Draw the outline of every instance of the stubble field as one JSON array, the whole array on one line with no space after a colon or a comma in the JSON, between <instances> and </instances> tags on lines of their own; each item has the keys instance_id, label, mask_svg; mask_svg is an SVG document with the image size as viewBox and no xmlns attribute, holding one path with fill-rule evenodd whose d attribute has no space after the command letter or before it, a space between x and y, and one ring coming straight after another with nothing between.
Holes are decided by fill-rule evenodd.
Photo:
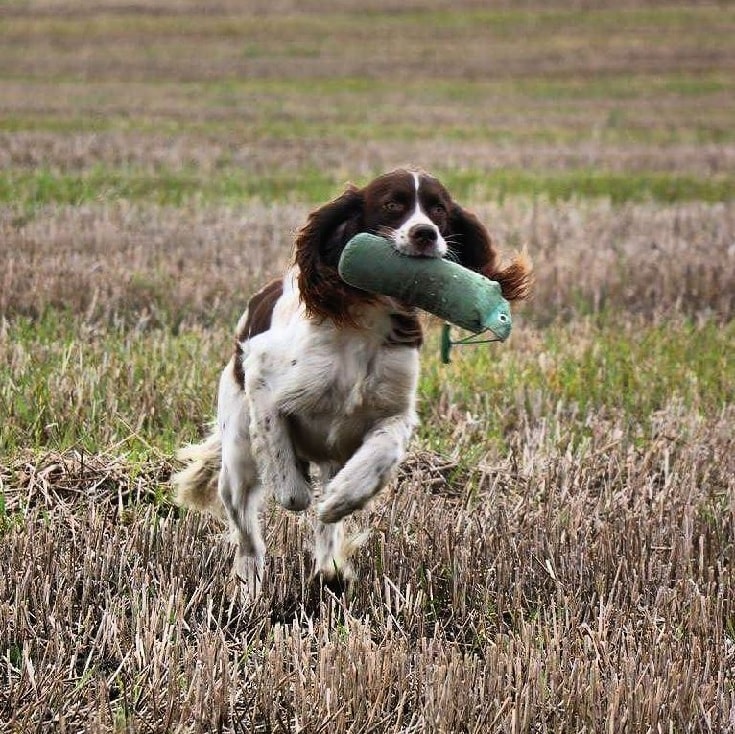
<instances>
[{"instance_id":1,"label":"stubble field","mask_svg":"<svg viewBox=\"0 0 735 734\"><path fill-rule=\"evenodd\" d=\"M561 2L532 4L353 2L248 3L165 0L155 6L44 1L0 3L0 639L0 730L10 732L721 732L735 729L735 73L735 12L728 4L598 3L585 12ZM504 252L527 247L538 274L534 298L516 312L509 343L455 351L452 365L439 364L437 324L428 319L420 388L421 424L408 459L386 492L351 522L353 531L370 530L354 559L359 579L351 599L335 598L310 584L310 519L266 508L270 582L257 602L241 603L230 575L232 548L217 522L173 508L168 485L175 448L200 436L213 413L217 375L229 355L233 328L250 292L288 265L294 233L314 205L385 170L408 163L437 173L459 200L480 215Z\"/></svg>"}]
</instances>

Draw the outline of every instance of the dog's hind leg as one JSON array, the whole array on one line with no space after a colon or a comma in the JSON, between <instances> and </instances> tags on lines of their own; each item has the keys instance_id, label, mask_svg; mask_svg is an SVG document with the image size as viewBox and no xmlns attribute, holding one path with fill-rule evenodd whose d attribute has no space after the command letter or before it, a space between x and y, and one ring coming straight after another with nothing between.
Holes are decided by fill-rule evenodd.
<instances>
[{"instance_id":1,"label":"dog's hind leg","mask_svg":"<svg viewBox=\"0 0 735 734\"><path fill-rule=\"evenodd\" d=\"M218 492L234 533L237 548L235 566L235 573L243 584L246 595L252 597L258 595L263 579L265 548L259 515L263 494L256 464L252 455L249 433L250 416L245 393L239 389L226 370L220 383L218 421L222 445L222 462L219 475Z\"/></svg>"},{"instance_id":2,"label":"dog's hind leg","mask_svg":"<svg viewBox=\"0 0 735 734\"><path fill-rule=\"evenodd\" d=\"M336 593L346 591L354 576L354 572L346 554L344 529L343 522L327 523L315 518L314 523L314 576ZM328 483L337 473L341 467L339 464L320 463L320 478L322 486L326 487Z\"/></svg>"},{"instance_id":3,"label":"dog's hind leg","mask_svg":"<svg viewBox=\"0 0 735 734\"><path fill-rule=\"evenodd\" d=\"M235 574L244 585L244 590L248 596L254 597L259 593L263 579L265 548L259 515L263 492L258 481L254 463L241 455L228 455L223 445L223 460L219 480L219 493L231 524L237 545L235 565Z\"/></svg>"}]
</instances>

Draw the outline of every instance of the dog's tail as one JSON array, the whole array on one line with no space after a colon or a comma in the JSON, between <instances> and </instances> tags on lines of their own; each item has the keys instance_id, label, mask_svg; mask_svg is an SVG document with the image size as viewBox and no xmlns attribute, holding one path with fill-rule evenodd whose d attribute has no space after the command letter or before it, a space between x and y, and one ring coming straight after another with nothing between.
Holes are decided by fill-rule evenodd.
<instances>
[{"instance_id":1,"label":"dog's tail","mask_svg":"<svg viewBox=\"0 0 735 734\"><path fill-rule=\"evenodd\" d=\"M175 501L178 505L209 512L219 518L226 519L225 511L218 494L218 479L221 462L221 437L216 423L202 443L186 445L177 452L177 459L186 462L186 466L172 476L171 481L175 488Z\"/></svg>"}]
</instances>

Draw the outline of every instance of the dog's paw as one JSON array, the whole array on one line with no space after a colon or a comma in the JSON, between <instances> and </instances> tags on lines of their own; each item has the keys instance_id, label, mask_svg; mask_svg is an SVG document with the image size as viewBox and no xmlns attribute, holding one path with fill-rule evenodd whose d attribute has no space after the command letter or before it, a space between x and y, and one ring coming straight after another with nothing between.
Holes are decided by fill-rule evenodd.
<instances>
[{"instance_id":1,"label":"dog's paw","mask_svg":"<svg viewBox=\"0 0 735 734\"><path fill-rule=\"evenodd\" d=\"M265 573L265 566L262 557L258 558L238 553L235 558L234 577L240 602L244 604L248 604L252 603L261 596Z\"/></svg>"},{"instance_id":2,"label":"dog's paw","mask_svg":"<svg viewBox=\"0 0 735 734\"><path fill-rule=\"evenodd\" d=\"M338 598L351 598L354 586L355 576L354 572L351 566L348 564L341 569L328 571L324 570L319 571L314 575L313 580L315 586L328 591Z\"/></svg>"},{"instance_id":3,"label":"dog's paw","mask_svg":"<svg viewBox=\"0 0 735 734\"><path fill-rule=\"evenodd\" d=\"M312 491L311 486L307 480L299 474L294 473L292 477L284 477L278 485L274 494L277 502L286 509L295 512L306 510L311 503L312 495Z\"/></svg>"},{"instance_id":4,"label":"dog's paw","mask_svg":"<svg viewBox=\"0 0 735 734\"><path fill-rule=\"evenodd\" d=\"M334 523L339 521L356 510L361 509L365 503L363 499L356 500L353 496L337 492L330 494L317 505L317 516L320 521L324 523Z\"/></svg>"},{"instance_id":5,"label":"dog's paw","mask_svg":"<svg viewBox=\"0 0 735 734\"><path fill-rule=\"evenodd\" d=\"M322 563L314 571L311 578L313 584L329 591L337 597L349 598L356 575L352 564L349 559L341 555L336 557L322 559Z\"/></svg>"}]
</instances>

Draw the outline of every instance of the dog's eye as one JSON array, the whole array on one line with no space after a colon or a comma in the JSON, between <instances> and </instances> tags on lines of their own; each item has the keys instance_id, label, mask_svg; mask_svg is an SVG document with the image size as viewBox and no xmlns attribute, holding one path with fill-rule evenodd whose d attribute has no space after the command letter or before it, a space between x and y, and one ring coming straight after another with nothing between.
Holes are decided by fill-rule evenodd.
<instances>
[{"instance_id":1,"label":"dog's eye","mask_svg":"<svg viewBox=\"0 0 735 734\"><path fill-rule=\"evenodd\" d=\"M435 204L431 209L431 214L435 216L439 217L443 216L446 212L444 206L440 204Z\"/></svg>"},{"instance_id":2,"label":"dog's eye","mask_svg":"<svg viewBox=\"0 0 735 734\"><path fill-rule=\"evenodd\" d=\"M395 213L404 210L404 205L399 202L393 200L389 200L384 204L384 208L389 212Z\"/></svg>"}]
</instances>

